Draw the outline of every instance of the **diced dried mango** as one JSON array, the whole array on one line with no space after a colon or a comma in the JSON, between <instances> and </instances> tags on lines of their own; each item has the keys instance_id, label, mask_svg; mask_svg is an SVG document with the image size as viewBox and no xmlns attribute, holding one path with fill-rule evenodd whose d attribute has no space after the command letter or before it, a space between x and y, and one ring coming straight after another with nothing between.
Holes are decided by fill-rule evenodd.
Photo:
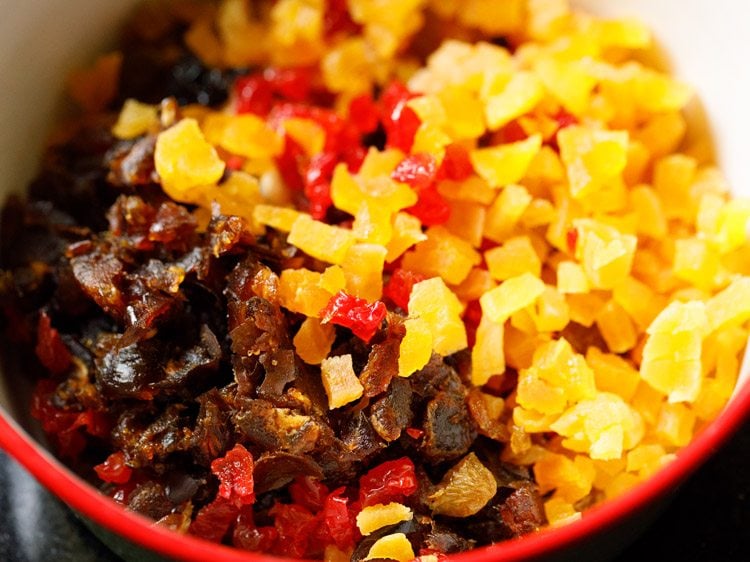
<instances>
[{"instance_id":1,"label":"diced dried mango","mask_svg":"<svg viewBox=\"0 0 750 562\"><path fill-rule=\"evenodd\" d=\"M322 324L318 318L307 317L292 340L297 353L304 362L313 365L318 365L328 356L335 338L335 327L330 324Z\"/></svg>"},{"instance_id":2,"label":"diced dried mango","mask_svg":"<svg viewBox=\"0 0 750 562\"><path fill-rule=\"evenodd\" d=\"M654 170L654 189L661 201L666 216L670 218L681 218L687 220L692 220L697 212L697 204L689 194L689 189L696 176L697 166L695 159L679 154L664 157L655 163Z\"/></svg>"},{"instance_id":3,"label":"diced dried mango","mask_svg":"<svg viewBox=\"0 0 750 562\"><path fill-rule=\"evenodd\" d=\"M371 546L364 560L377 559L383 559L394 560L398 562L409 562L414 559L414 553L410 542L404 533L394 533L380 538Z\"/></svg>"},{"instance_id":4,"label":"diced dried mango","mask_svg":"<svg viewBox=\"0 0 750 562\"><path fill-rule=\"evenodd\" d=\"M714 296L706 303L707 333L720 329L729 325L736 325L745 322L750 316L750 277L738 277L726 288Z\"/></svg>"},{"instance_id":5,"label":"diced dried mango","mask_svg":"<svg viewBox=\"0 0 750 562\"><path fill-rule=\"evenodd\" d=\"M483 315L476 332L476 340L472 350L472 368L471 375L472 383L477 386L483 386L492 376L501 374L505 371L504 342L504 324L496 323Z\"/></svg>"},{"instance_id":6,"label":"diced dried mango","mask_svg":"<svg viewBox=\"0 0 750 562\"><path fill-rule=\"evenodd\" d=\"M222 177L226 165L219 157L216 151L205 139L195 119L184 119L158 135L156 143L154 157L156 171L160 176L162 187L171 198L183 202L196 202L196 188L213 185Z\"/></svg>"},{"instance_id":7,"label":"diced dried mango","mask_svg":"<svg viewBox=\"0 0 750 562\"><path fill-rule=\"evenodd\" d=\"M639 443L644 434L644 424L641 416L619 396L611 393L599 392L594 398L582 400L561 415L550 427L565 438L562 445L576 451L588 453L592 459L610 460L620 458L623 452L632 448Z\"/></svg>"},{"instance_id":8,"label":"diced dried mango","mask_svg":"<svg viewBox=\"0 0 750 562\"><path fill-rule=\"evenodd\" d=\"M558 265L557 274L557 287L559 292L563 294L580 294L589 292L589 284L585 273L582 267L578 263L570 261L563 261Z\"/></svg>"},{"instance_id":9,"label":"diced dried mango","mask_svg":"<svg viewBox=\"0 0 750 562\"><path fill-rule=\"evenodd\" d=\"M375 244L355 244L349 247L341 265L346 279L346 292L354 296L366 299L369 303L381 299L383 284L383 267L386 254L386 249L382 246Z\"/></svg>"},{"instance_id":10,"label":"diced dried mango","mask_svg":"<svg viewBox=\"0 0 750 562\"><path fill-rule=\"evenodd\" d=\"M590 346L586 354L586 361L594 372L596 388L601 391L617 394L623 398L626 402L631 403L634 396L640 380L639 372L633 366L620 356L609 353L605 353L595 346Z\"/></svg>"},{"instance_id":11,"label":"diced dried mango","mask_svg":"<svg viewBox=\"0 0 750 562\"><path fill-rule=\"evenodd\" d=\"M441 355L449 355L467 347L467 339L465 326L461 318L462 307L460 302L453 292L448 288L439 276L417 283L413 286L409 300L408 307L410 316L421 319L426 322L432 332L433 346L434 351Z\"/></svg>"},{"instance_id":12,"label":"diced dried mango","mask_svg":"<svg viewBox=\"0 0 750 562\"><path fill-rule=\"evenodd\" d=\"M634 236L620 233L617 229L599 222L589 219L579 219L574 222L578 235L575 255L583 267L592 286L601 289L611 289L627 276L631 269L638 239Z\"/></svg>"},{"instance_id":13,"label":"diced dried mango","mask_svg":"<svg viewBox=\"0 0 750 562\"><path fill-rule=\"evenodd\" d=\"M424 318L419 317L415 318L407 318L404 322L405 334L399 346L398 375L402 377L409 377L415 372L423 368L429 361L432 355L433 347L433 336L431 327Z\"/></svg>"},{"instance_id":14,"label":"diced dried mango","mask_svg":"<svg viewBox=\"0 0 750 562\"><path fill-rule=\"evenodd\" d=\"M501 246L488 250L483 254L492 277L501 281L527 273L540 277L541 273L541 262L528 236L507 239Z\"/></svg>"},{"instance_id":15,"label":"diced dried mango","mask_svg":"<svg viewBox=\"0 0 750 562\"><path fill-rule=\"evenodd\" d=\"M513 143L490 147L477 149L470 152L471 162L478 175L494 187L500 187L517 183L524 177L534 157L541 148L541 135L533 135L526 139Z\"/></svg>"},{"instance_id":16,"label":"diced dried mango","mask_svg":"<svg viewBox=\"0 0 750 562\"><path fill-rule=\"evenodd\" d=\"M328 398L329 409L335 409L346 405L362 396L364 389L356 375L353 368L352 357L349 353L345 355L325 358L321 363L321 378L324 389Z\"/></svg>"},{"instance_id":17,"label":"diced dried mango","mask_svg":"<svg viewBox=\"0 0 750 562\"><path fill-rule=\"evenodd\" d=\"M663 442L672 446L679 447L683 447L690 443L696 421L696 415L689 407L684 404L678 403L663 403L654 430Z\"/></svg>"},{"instance_id":18,"label":"diced dried mango","mask_svg":"<svg viewBox=\"0 0 750 562\"><path fill-rule=\"evenodd\" d=\"M290 244L294 245L312 257L331 263L340 265L344 260L350 247L356 243L356 237L351 230L327 224L313 219L308 215L302 214L294 222L289 233L287 240Z\"/></svg>"},{"instance_id":19,"label":"diced dried mango","mask_svg":"<svg viewBox=\"0 0 750 562\"><path fill-rule=\"evenodd\" d=\"M666 304L666 299L655 292L647 285L630 276L628 276L615 286L612 293L613 300L626 311L635 323L640 331L645 331Z\"/></svg>"},{"instance_id":20,"label":"diced dried mango","mask_svg":"<svg viewBox=\"0 0 750 562\"><path fill-rule=\"evenodd\" d=\"M563 295L557 291L554 287L546 286L544 291L535 302L533 306L528 311L533 321L535 328L538 332L557 332L561 331L566 327L570 320L569 307Z\"/></svg>"},{"instance_id":21,"label":"diced dried mango","mask_svg":"<svg viewBox=\"0 0 750 562\"><path fill-rule=\"evenodd\" d=\"M654 190L647 186L643 185L633 188L630 192L630 203L637 217L637 231L639 235L648 236L657 239L661 239L666 235L668 230L667 217L662 206L661 201Z\"/></svg>"},{"instance_id":22,"label":"diced dried mango","mask_svg":"<svg viewBox=\"0 0 750 562\"><path fill-rule=\"evenodd\" d=\"M519 220L532 202L532 197L524 186L511 184L506 186L498 195L487 211L483 233L485 237L496 242L501 242L511 234Z\"/></svg>"},{"instance_id":23,"label":"diced dried mango","mask_svg":"<svg viewBox=\"0 0 750 562\"><path fill-rule=\"evenodd\" d=\"M582 514L575 509L571 503L559 497L554 497L544 502L544 510L547 521L553 527L565 525L581 518Z\"/></svg>"},{"instance_id":24,"label":"diced dried mango","mask_svg":"<svg viewBox=\"0 0 750 562\"><path fill-rule=\"evenodd\" d=\"M124 105L118 116L118 120L113 127L112 132L115 136L121 139L132 139L159 128L159 123L158 108L155 106L141 103L134 99L127 99Z\"/></svg>"},{"instance_id":25,"label":"diced dried mango","mask_svg":"<svg viewBox=\"0 0 750 562\"><path fill-rule=\"evenodd\" d=\"M595 475L595 470L592 460L582 455L577 455L572 459L565 455L553 453L548 453L534 464L534 473L542 495L555 489L555 496L573 504L588 495L591 491Z\"/></svg>"},{"instance_id":26,"label":"diced dried mango","mask_svg":"<svg viewBox=\"0 0 750 562\"><path fill-rule=\"evenodd\" d=\"M662 393L667 394L670 402L693 401L698 397L701 381L701 351L702 341L707 324L706 305L701 302L672 302L656 318L647 330L649 337L643 350L643 358L641 366L641 375L644 380Z\"/></svg>"},{"instance_id":27,"label":"diced dried mango","mask_svg":"<svg viewBox=\"0 0 750 562\"><path fill-rule=\"evenodd\" d=\"M297 312L310 317L318 317L321 310L325 308L331 298L334 294L321 287L322 274L301 268L299 269L284 269L281 273L279 280L279 296L282 306L293 312Z\"/></svg>"},{"instance_id":28,"label":"diced dried mango","mask_svg":"<svg viewBox=\"0 0 750 562\"><path fill-rule=\"evenodd\" d=\"M634 325L626 311L618 304L613 300L609 300L599 312L596 319L596 323L603 338L610 350L615 353L624 353L634 348L637 342L638 334Z\"/></svg>"},{"instance_id":29,"label":"diced dried mango","mask_svg":"<svg viewBox=\"0 0 750 562\"><path fill-rule=\"evenodd\" d=\"M485 112L487 123L490 130L496 130L522 115L531 111L542 99L544 92L542 85L538 78L530 72L520 72L513 75L502 91L489 97L486 101Z\"/></svg>"},{"instance_id":30,"label":"diced dried mango","mask_svg":"<svg viewBox=\"0 0 750 562\"><path fill-rule=\"evenodd\" d=\"M283 232L289 232L296 221L302 214L294 209L273 205L257 204L253 210L253 219L256 223L270 227Z\"/></svg>"},{"instance_id":31,"label":"diced dried mango","mask_svg":"<svg viewBox=\"0 0 750 562\"><path fill-rule=\"evenodd\" d=\"M403 268L420 273L426 276L442 276L447 283L454 284L459 284L467 277L472 268L480 263L482 257L468 242L452 234L444 226L434 226L427 231L427 240L417 244L414 249L404 254L402 262Z\"/></svg>"},{"instance_id":32,"label":"diced dried mango","mask_svg":"<svg viewBox=\"0 0 750 562\"><path fill-rule=\"evenodd\" d=\"M451 212L448 221L444 224L445 228L455 235L469 242L473 247L477 248L481 246L486 214L486 210L484 206L475 202L459 200L449 201Z\"/></svg>"},{"instance_id":33,"label":"diced dried mango","mask_svg":"<svg viewBox=\"0 0 750 562\"><path fill-rule=\"evenodd\" d=\"M407 250L416 244L427 240L427 235L423 233L419 219L407 213L397 213L393 219L393 233L391 238L386 245L387 251L386 260L389 264L397 259Z\"/></svg>"},{"instance_id":34,"label":"diced dried mango","mask_svg":"<svg viewBox=\"0 0 750 562\"><path fill-rule=\"evenodd\" d=\"M483 313L487 315L490 320L497 323L503 323L515 312L530 305L543 293L545 286L541 280L533 275L526 273L507 280L497 287L487 292L479 299Z\"/></svg>"},{"instance_id":35,"label":"diced dried mango","mask_svg":"<svg viewBox=\"0 0 750 562\"><path fill-rule=\"evenodd\" d=\"M281 138L266 123L263 119L253 114L233 115L221 113L211 113L203 120L202 127L207 140L215 146L219 146L231 153L253 159L265 159L274 157L281 153L282 147Z\"/></svg>"}]
</instances>

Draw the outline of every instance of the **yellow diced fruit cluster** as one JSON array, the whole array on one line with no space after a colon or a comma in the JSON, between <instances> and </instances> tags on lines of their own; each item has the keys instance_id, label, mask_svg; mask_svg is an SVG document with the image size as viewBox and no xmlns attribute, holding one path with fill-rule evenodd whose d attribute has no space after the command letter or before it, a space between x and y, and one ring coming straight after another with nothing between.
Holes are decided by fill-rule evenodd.
<instances>
[{"instance_id":1,"label":"yellow diced fruit cluster","mask_svg":"<svg viewBox=\"0 0 750 562\"><path fill-rule=\"evenodd\" d=\"M420 317L408 318L404 321L405 334L399 346L398 373L400 377L408 377L417 371L421 369L428 363L433 351L433 336L431 327L425 320Z\"/></svg>"},{"instance_id":2,"label":"yellow diced fruit cluster","mask_svg":"<svg viewBox=\"0 0 750 562\"><path fill-rule=\"evenodd\" d=\"M413 518L413 514L410 508L400 503L393 502L388 504L377 504L365 507L357 514L356 521L357 526L362 535L366 536L379 529L405 521L409 521Z\"/></svg>"},{"instance_id":3,"label":"yellow diced fruit cluster","mask_svg":"<svg viewBox=\"0 0 750 562\"><path fill-rule=\"evenodd\" d=\"M329 324L322 324L318 318L308 317L303 322L293 340L296 352L304 362L313 365L318 365L327 358L335 338L335 327Z\"/></svg>"},{"instance_id":4,"label":"yellow diced fruit cluster","mask_svg":"<svg viewBox=\"0 0 750 562\"><path fill-rule=\"evenodd\" d=\"M465 280L472 268L480 263L482 257L468 242L450 233L445 227L435 226L426 231L427 239L419 243L404 255L402 262L405 269L429 276L442 276L447 283L455 285Z\"/></svg>"},{"instance_id":5,"label":"yellow diced fruit cluster","mask_svg":"<svg viewBox=\"0 0 750 562\"><path fill-rule=\"evenodd\" d=\"M429 327L432 337L433 350L437 353L444 356L452 354L467 347L467 340L466 329L461 317L463 308L459 300L440 277L435 277L415 284L412 289L408 304L409 316L420 319ZM421 335L419 341L424 341Z\"/></svg>"}]
</instances>

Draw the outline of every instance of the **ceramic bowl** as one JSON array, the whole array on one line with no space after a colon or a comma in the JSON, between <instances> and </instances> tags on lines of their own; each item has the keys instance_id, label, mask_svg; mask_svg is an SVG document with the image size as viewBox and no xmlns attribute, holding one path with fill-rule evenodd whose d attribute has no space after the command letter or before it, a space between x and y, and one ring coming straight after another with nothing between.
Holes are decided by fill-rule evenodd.
<instances>
[{"instance_id":1,"label":"ceramic bowl","mask_svg":"<svg viewBox=\"0 0 750 562\"><path fill-rule=\"evenodd\" d=\"M44 138L54 120L65 75L72 68L90 60L93 54L104 48L137 0L106 2L98 0L41 0L17 3L0 18L0 75L4 89L0 104L0 198L23 190L34 174ZM664 64L697 88L697 100L690 109L691 135L711 135L717 158L737 195L750 196L750 168L747 164L747 135L750 128L750 75L746 71L750 42L745 25L750 17L750 4L728 0L580 0L576 3L597 14L636 16L652 26ZM671 493L737 429L750 410L750 362L746 359L734 396L721 415L680 452L677 459L648 480L617 499L589 510L581 520L563 527L545 530L531 536L456 556L451 560L492 561L530 559L559 560L601 560L616 553L652 520ZM150 521L125 511L68 470L43 447L40 432L28 415L29 391L5 364L0 376L0 445L26 467L39 481L91 523L96 532L124 558L136 560L175 559L218 562L278 560L223 547L154 527Z\"/></svg>"}]
</instances>

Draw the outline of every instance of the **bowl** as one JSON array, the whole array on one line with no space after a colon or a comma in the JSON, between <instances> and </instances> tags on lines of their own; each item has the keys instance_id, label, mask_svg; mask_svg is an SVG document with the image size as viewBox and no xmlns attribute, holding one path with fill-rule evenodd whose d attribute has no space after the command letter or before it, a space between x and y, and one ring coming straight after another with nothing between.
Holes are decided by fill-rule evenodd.
<instances>
[{"instance_id":1,"label":"bowl","mask_svg":"<svg viewBox=\"0 0 750 562\"><path fill-rule=\"evenodd\" d=\"M44 139L59 110L60 90L68 70L85 62L107 45L119 23L139 0L104 2L93 0L70 0L64 3L49 1L21 3L0 19L0 75L4 77L4 94L0 109L0 193L3 199L12 192L21 193L34 174ZM711 136L717 158L737 195L750 196L750 168L746 165L745 146L750 120L750 77L739 75L750 52L750 40L742 26L750 15L750 8L731 0L693 0L688 11L679 0L652 2L648 0L579 0L576 4L597 14L637 16L653 28L663 63L697 89L699 99L689 108L690 134ZM480 561L537 559L605 559L625 546L654 518L676 488L736 430L750 411L750 354L745 359L734 396L716 420L703 430L667 467L622 496L589 510L581 520L559 528L550 528L524 538L454 556L450 559ZM13 373L13 366L5 362L0 373L0 444L42 483L83 517L124 558L143 560L148 559L214 560L218 562L279 560L260 555L245 553L154 527L149 520L122 509L62 465L44 448L42 435L28 414L29 390Z\"/></svg>"}]
</instances>

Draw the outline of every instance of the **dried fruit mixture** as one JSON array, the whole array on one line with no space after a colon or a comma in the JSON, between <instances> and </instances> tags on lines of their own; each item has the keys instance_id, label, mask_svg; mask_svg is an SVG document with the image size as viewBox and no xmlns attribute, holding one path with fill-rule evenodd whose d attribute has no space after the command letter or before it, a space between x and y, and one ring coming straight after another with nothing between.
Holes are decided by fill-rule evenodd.
<instances>
[{"instance_id":1,"label":"dried fruit mixture","mask_svg":"<svg viewBox=\"0 0 750 562\"><path fill-rule=\"evenodd\" d=\"M29 349L24 371L37 375L31 410L59 455L115 501L171 529L251 551L330 560L430 560L578 519L587 507L618 495L664 466L720 411L734 389L750 316L750 249L746 234L750 202L732 198L705 142L688 142L683 110L692 97L690 87L642 63L652 38L637 20L604 20L571 11L565 0L307 0L184 2L146 4L124 30L120 50L71 75L70 94L84 111L55 134L26 200L11 199L4 209L1 294L7 336L17 349Z\"/></svg>"}]
</instances>

